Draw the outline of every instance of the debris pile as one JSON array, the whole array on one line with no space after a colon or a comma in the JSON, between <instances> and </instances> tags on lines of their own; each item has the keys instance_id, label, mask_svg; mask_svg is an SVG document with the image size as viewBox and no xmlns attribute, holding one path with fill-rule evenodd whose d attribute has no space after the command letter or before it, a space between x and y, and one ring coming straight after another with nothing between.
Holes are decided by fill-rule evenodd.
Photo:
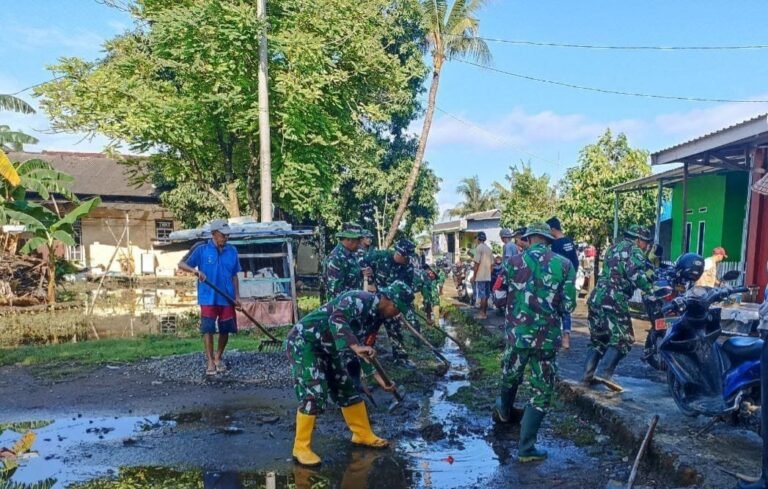
<instances>
[{"instance_id":1,"label":"debris pile","mask_svg":"<svg viewBox=\"0 0 768 489\"><path fill-rule=\"evenodd\" d=\"M23 256L4 253L0 255L0 306L28 306L46 304L47 276L46 264L44 260L29 255Z\"/></svg>"}]
</instances>

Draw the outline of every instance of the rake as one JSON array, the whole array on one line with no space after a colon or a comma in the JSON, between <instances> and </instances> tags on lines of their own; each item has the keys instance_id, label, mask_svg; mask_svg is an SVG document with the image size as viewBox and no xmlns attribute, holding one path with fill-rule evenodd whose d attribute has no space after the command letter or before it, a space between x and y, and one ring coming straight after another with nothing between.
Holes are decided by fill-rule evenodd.
<instances>
[{"instance_id":1,"label":"rake","mask_svg":"<svg viewBox=\"0 0 768 489\"><path fill-rule=\"evenodd\" d=\"M241 312L264 334L270 339L266 340L262 340L259 345L258 352L273 353L283 352L283 343L274 336L249 313L243 308L241 308ZM202 282L210 287L227 301L230 305L235 306L235 300L230 296L212 283L207 278Z\"/></svg>"}]
</instances>

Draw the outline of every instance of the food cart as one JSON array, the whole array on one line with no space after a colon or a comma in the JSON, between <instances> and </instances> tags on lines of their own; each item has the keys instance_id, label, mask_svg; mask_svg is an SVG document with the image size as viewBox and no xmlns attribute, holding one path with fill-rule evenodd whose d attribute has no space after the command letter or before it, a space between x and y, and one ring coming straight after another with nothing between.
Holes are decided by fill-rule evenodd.
<instances>
[{"instance_id":1,"label":"food cart","mask_svg":"<svg viewBox=\"0 0 768 489\"><path fill-rule=\"evenodd\" d=\"M293 324L299 319L296 286L294 248L299 240L309 238L315 233L312 228L296 229L286 222L280 221L268 223L260 223L251 218L234 218L229 220L230 229L229 243L237 248L242 272L238 273L241 301L244 307L262 326L273 327ZM190 248L197 242L210 238L210 227L206 225L201 228L176 231L170 234L169 240L175 244L184 243ZM255 327L245 315L239 312L237 318L238 328L249 329Z\"/></svg>"}]
</instances>

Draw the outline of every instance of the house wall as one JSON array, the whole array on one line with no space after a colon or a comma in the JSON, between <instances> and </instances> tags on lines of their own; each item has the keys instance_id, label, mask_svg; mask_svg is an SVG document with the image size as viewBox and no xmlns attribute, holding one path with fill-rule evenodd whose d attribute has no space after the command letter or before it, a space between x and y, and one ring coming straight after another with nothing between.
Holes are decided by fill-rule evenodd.
<instances>
[{"instance_id":1,"label":"house wall","mask_svg":"<svg viewBox=\"0 0 768 489\"><path fill-rule=\"evenodd\" d=\"M702 251L703 256L709 256L715 247L724 246L729 252L729 261L741 261L742 228L745 214L746 190L746 175L738 172L721 175L709 175L688 179L688 209L693 212L686 215L686 221L692 224L689 252L696 252L699 246L698 231L700 222L706 223ZM685 251L682 247L682 210L683 186L682 182L674 186L672 201L672 234L670 258L674 259ZM707 208L704 213L701 208Z\"/></svg>"},{"instance_id":2,"label":"house wall","mask_svg":"<svg viewBox=\"0 0 768 489\"><path fill-rule=\"evenodd\" d=\"M768 260L768 233L764 230L768 230L768 197L752 191L750 205L749 230L747 246L745 285L759 285L759 301L763 301L763 292L768 282L768 272L765 265ZM767 164L766 149L758 148L754 152L753 163L755 170L752 181L756 181L764 175L760 172Z\"/></svg>"},{"instance_id":3,"label":"house wall","mask_svg":"<svg viewBox=\"0 0 768 489\"><path fill-rule=\"evenodd\" d=\"M172 275L175 271L177 263L185 255L185 251L168 252L155 250L152 243L157 240L155 220L174 220L174 229L181 229L181 223L175 220L171 213L154 205L149 205L144 208L140 206L130 210L110 208L108 204L103 204L87 217L81 220L82 236L82 243L85 255L85 265L89 268L101 268L106 270L110 260L115 251L117 242L127 227L126 235L121 244L117 257L108 270L115 273L126 272L126 268L121 268L120 258L132 257L135 274L142 273L142 255L151 255L144 258L145 261L154 262L155 271L160 274Z\"/></svg>"}]
</instances>

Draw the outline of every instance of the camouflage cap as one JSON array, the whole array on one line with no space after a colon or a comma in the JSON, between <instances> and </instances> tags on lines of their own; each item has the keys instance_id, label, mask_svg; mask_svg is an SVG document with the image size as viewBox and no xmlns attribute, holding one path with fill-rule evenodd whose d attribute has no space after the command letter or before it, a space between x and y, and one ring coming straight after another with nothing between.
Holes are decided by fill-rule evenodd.
<instances>
[{"instance_id":1,"label":"camouflage cap","mask_svg":"<svg viewBox=\"0 0 768 489\"><path fill-rule=\"evenodd\" d=\"M340 239L360 239L363 235L364 231L361 226L355 223L344 223L340 232L336 233L336 237Z\"/></svg>"},{"instance_id":2,"label":"camouflage cap","mask_svg":"<svg viewBox=\"0 0 768 489\"><path fill-rule=\"evenodd\" d=\"M554 240L555 239L550 230L550 226L544 222L537 222L531 224L527 226L522 238L527 238L533 235L538 235L546 238L550 240Z\"/></svg>"},{"instance_id":3,"label":"camouflage cap","mask_svg":"<svg viewBox=\"0 0 768 489\"><path fill-rule=\"evenodd\" d=\"M644 241L649 242L653 241L653 236L650 230L644 226L636 225L632 225L625 231L624 235L628 237L640 239Z\"/></svg>"},{"instance_id":4,"label":"camouflage cap","mask_svg":"<svg viewBox=\"0 0 768 489\"><path fill-rule=\"evenodd\" d=\"M406 257L409 257L414 254L415 250L415 244L411 241L406 239L402 239L396 243L395 247L395 251Z\"/></svg>"},{"instance_id":5,"label":"camouflage cap","mask_svg":"<svg viewBox=\"0 0 768 489\"><path fill-rule=\"evenodd\" d=\"M373 238L374 236L374 235L370 230L364 229L362 231L363 234L362 235L363 238Z\"/></svg>"},{"instance_id":6,"label":"camouflage cap","mask_svg":"<svg viewBox=\"0 0 768 489\"><path fill-rule=\"evenodd\" d=\"M393 282L387 287L379 289L379 294L384 296L391 300L402 314L406 314L410 310L414 297L413 291L405 282L397 280Z\"/></svg>"}]
</instances>

